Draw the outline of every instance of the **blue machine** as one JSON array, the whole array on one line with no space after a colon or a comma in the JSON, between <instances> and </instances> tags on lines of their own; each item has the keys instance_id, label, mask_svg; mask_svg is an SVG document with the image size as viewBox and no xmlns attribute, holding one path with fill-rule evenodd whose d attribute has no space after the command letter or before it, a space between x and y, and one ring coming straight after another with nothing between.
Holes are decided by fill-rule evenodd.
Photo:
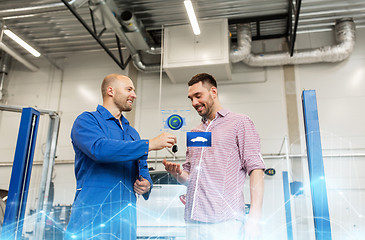
<instances>
[{"instance_id":1,"label":"blue machine","mask_svg":"<svg viewBox=\"0 0 365 240\"><path fill-rule=\"evenodd\" d=\"M36 110L32 108L23 108L18 136L12 171L4 219L1 237L2 240L9 239L9 240L18 239L22 239L22 231L27 199L34 153L39 119L40 113Z\"/></svg>"},{"instance_id":2,"label":"blue machine","mask_svg":"<svg viewBox=\"0 0 365 240\"><path fill-rule=\"evenodd\" d=\"M324 172L324 168L321 143L316 95L314 90L309 90L307 91L303 91L302 98L305 128L307 151L308 164L309 170L310 184L312 199L315 234L316 240L331 240L331 230L326 185Z\"/></svg>"}]
</instances>

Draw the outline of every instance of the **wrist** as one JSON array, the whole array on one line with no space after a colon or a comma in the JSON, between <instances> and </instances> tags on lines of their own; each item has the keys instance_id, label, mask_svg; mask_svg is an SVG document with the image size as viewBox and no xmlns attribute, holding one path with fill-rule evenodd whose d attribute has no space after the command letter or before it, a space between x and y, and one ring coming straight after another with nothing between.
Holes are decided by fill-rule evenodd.
<instances>
[{"instance_id":1,"label":"wrist","mask_svg":"<svg viewBox=\"0 0 365 240\"><path fill-rule=\"evenodd\" d=\"M156 150L155 149L155 147L153 143L153 140L148 140L148 151Z\"/></svg>"},{"instance_id":2,"label":"wrist","mask_svg":"<svg viewBox=\"0 0 365 240\"><path fill-rule=\"evenodd\" d=\"M182 174L180 173L175 173L171 175L174 176L176 178L180 176Z\"/></svg>"},{"instance_id":3,"label":"wrist","mask_svg":"<svg viewBox=\"0 0 365 240\"><path fill-rule=\"evenodd\" d=\"M175 172L177 173L172 174L172 176L176 178L178 180L182 174L183 173L181 170L181 173Z\"/></svg>"}]
</instances>

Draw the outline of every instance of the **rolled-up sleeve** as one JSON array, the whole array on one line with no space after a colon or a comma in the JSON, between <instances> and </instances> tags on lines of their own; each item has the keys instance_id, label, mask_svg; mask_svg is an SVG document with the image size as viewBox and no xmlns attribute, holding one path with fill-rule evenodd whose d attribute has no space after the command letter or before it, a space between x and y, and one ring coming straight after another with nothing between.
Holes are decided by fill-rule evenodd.
<instances>
[{"instance_id":1,"label":"rolled-up sleeve","mask_svg":"<svg viewBox=\"0 0 365 240\"><path fill-rule=\"evenodd\" d=\"M237 130L237 139L239 147L240 157L242 161L241 163L243 167L249 175L252 171L256 169L265 169L264 161L263 161L260 148L261 148L259 135L252 121L248 116L244 116L244 118L238 123Z\"/></svg>"}]
</instances>

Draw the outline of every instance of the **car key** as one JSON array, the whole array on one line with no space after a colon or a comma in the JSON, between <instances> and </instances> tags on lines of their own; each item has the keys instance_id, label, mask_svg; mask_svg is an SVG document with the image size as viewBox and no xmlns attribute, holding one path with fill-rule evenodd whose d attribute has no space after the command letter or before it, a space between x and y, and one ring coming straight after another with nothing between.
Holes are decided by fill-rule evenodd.
<instances>
[{"instance_id":1,"label":"car key","mask_svg":"<svg viewBox=\"0 0 365 240\"><path fill-rule=\"evenodd\" d=\"M179 146L175 145L172 147L173 157L174 162L176 159L176 152L178 151L178 147Z\"/></svg>"}]
</instances>

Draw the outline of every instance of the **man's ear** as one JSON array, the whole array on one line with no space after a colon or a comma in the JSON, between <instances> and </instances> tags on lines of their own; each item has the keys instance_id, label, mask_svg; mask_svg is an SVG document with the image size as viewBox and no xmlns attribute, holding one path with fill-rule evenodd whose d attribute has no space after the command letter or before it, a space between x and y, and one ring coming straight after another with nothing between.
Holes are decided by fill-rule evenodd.
<instances>
[{"instance_id":1,"label":"man's ear","mask_svg":"<svg viewBox=\"0 0 365 240\"><path fill-rule=\"evenodd\" d=\"M112 97L114 95L114 91L112 87L110 86L108 87L107 87L106 91L107 95Z\"/></svg>"},{"instance_id":2,"label":"man's ear","mask_svg":"<svg viewBox=\"0 0 365 240\"><path fill-rule=\"evenodd\" d=\"M217 97L218 93L217 88L213 86L212 86L210 90L211 91L213 95Z\"/></svg>"}]
</instances>

